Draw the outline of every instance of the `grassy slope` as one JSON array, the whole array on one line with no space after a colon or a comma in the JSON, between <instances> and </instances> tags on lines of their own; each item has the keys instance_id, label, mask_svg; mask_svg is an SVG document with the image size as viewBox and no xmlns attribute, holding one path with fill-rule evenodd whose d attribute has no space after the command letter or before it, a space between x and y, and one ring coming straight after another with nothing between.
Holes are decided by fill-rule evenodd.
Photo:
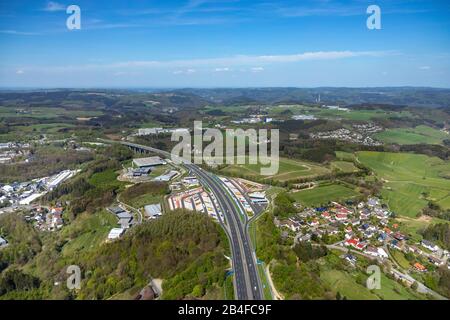
<instances>
[{"instance_id":1,"label":"grassy slope","mask_svg":"<svg viewBox=\"0 0 450 320\"><path fill-rule=\"evenodd\" d=\"M285 181L292 180L298 178L310 176L320 175L324 174L329 173L329 169L320 166L312 163L296 160L284 158L280 158L279 170L277 174L272 176L267 176L266 179L275 179L279 181ZM268 167L267 165L255 164L235 164L227 167L222 171L225 173L233 173L246 175L251 176L259 176L261 167Z\"/></svg>"},{"instance_id":2,"label":"grassy slope","mask_svg":"<svg viewBox=\"0 0 450 320\"><path fill-rule=\"evenodd\" d=\"M428 200L424 198L421 192L427 192L429 200L433 200L439 204L445 209L450 208L448 198L450 191L450 181L444 177L450 175L450 163L447 163L440 159L423 155L400 153L366 152L358 152L357 155L359 161L368 166L381 178L385 180L385 184L382 193L383 197L387 200L392 210L399 214L409 216L415 216L423 207L427 205Z\"/></svg>"},{"instance_id":3,"label":"grassy slope","mask_svg":"<svg viewBox=\"0 0 450 320\"><path fill-rule=\"evenodd\" d=\"M327 185L319 186L315 188L291 193L291 196L297 201L306 206L311 206L323 204L329 201L336 201L345 200L349 199L358 195L358 193L351 189L347 187L342 185L333 184L331 185Z\"/></svg>"},{"instance_id":4,"label":"grassy slope","mask_svg":"<svg viewBox=\"0 0 450 320\"><path fill-rule=\"evenodd\" d=\"M421 125L414 128L401 128L389 129L379 133L375 135L376 138L383 141L387 143L408 144L417 144L421 143L432 144L441 144L444 139L448 139L449 135L441 131L424 125Z\"/></svg>"},{"instance_id":5,"label":"grassy slope","mask_svg":"<svg viewBox=\"0 0 450 320\"><path fill-rule=\"evenodd\" d=\"M359 170L352 162L344 161L335 161L331 162L331 167L334 168L335 168L342 172L356 172Z\"/></svg>"}]
</instances>

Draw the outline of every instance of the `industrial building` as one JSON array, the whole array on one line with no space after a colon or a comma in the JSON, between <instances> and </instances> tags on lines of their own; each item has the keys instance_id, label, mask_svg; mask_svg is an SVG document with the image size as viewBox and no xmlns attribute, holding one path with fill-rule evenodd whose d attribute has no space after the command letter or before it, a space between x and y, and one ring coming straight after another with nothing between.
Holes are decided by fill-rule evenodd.
<instances>
[{"instance_id":1,"label":"industrial building","mask_svg":"<svg viewBox=\"0 0 450 320\"><path fill-rule=\"evenodd\" d=\"M153 204L149 205L144 206L144 210L146 218L153 219L154 219L162 215L161 205L159 204Z\"/></svg>"},{"instance_id":2,"label":"industrial building","mask_svg":"<svg viewBox=\"0 0 450 320\"><path fill-rule=\"evenodd\" d=\"M153 156L151 157L141 158L133 159L133 166L139 168L150 168L152 167L166 164L166 162L164 160L157 156Z\"/></svg>"}]
</instances>

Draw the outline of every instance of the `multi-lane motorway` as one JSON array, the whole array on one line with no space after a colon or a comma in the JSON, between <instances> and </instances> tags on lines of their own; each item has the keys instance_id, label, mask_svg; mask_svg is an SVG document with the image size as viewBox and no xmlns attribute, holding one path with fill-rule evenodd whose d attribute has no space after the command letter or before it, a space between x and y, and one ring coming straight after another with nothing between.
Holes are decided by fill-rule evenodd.
<instances>
[{"instance_id":1,"label":"multi-lane motorway","mask_svg":"<svg viewBox=\"0 0 450 320\"><path fill-rule=\"evenodd\" d=\"M247 230L247 219L237 201L232 194L228 192L222 181L216 176L206 171L191 163L184 163L185 167L198 177L202 184L208 187L214 195L227 222L222 224L229 238L231 247L234 278L235 295L237 300L262 300L264 296L256 262L256 257ZM149 151L170 158L170 153L165 151L142 145L135 144L127 142L120 142L123 144L138 151ZM241 220L241 213L244 220Z\"/></svg>"}]
</instances>

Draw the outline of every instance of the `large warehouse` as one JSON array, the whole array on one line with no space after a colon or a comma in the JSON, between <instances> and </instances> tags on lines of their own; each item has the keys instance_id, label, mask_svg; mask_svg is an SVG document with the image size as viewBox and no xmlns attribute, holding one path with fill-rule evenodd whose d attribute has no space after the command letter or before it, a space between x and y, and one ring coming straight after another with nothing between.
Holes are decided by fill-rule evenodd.
<instances>
[{"instance_id":1,"label":"large warehouse","mask_svg":"<svg viewBox=\"0 0 450 320\"><path fill-rule=\"evenodd\" d=\"M133 165L134 167L143 168L150 168L155 166L167 164L166 163L164 160L157 156L152 156L154 157L150 157L133 159Z\"/></svg>"}]
</instances>

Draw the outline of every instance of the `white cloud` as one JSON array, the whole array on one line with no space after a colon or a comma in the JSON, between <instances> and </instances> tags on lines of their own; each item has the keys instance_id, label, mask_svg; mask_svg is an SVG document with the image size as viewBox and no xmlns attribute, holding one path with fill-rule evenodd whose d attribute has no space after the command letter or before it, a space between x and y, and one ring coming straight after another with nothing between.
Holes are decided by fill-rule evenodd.
<instances>
[{"instance_id":1,"label":"white cloud","mask_svg":"<svg viewBox=\"0 0 450 320\"><path fill-rule=\"evenodd\" d=\"M421 70L429 70L432 68L429 66L422 66L418 68Z\"/></svg>"},{"instance_id":2,"label":"white cloud","mask_svg":"<svg viewBox=\"0 0 450 320\"><path fill-rule=\"evenodd\" d=\"M32 35L39 35L39 33L30 32L26 32L14 30L0 30L0 33L14 35L23 35L27 36Z\"/></svg>"},{"instance_id":3,"label":"white cloud","mask_svg":"<svg viewBox=\"0 0 450 320\"><path fill-rule=\"evenodd\" d=\"M261 55L257 56L239 55L228 57L216 58L196 59L182 60L160 61L155 60L133 61L121 62L109 65L112 67L151 67L172 66L176 66L180 67L185 66L198 66L231 65L242 65L277 63L284 63L305 61L312 60L331 60L347 58L362 57L377 57L396 54L399 53L392 51L319 51L317 52L309 52L287 55ZM220 71L227 71L228 67L217 67L213 70Z\"/></svg>"},{"instance_id":4,"label":"white cloud","mask_svg":"<svg viewBox=\"0 0 450 320\"><path fill-rule=\"evenodd\" d=\"M215 68L214 71L215 72L226 72L230 71L230 68L226 67L217 67L219 68Z\"/></svg>"},{"instance_id":5,"label":"white cloud","mask_svg":"<svg viewBox=\"0 0 450 320\"><path fill-rule=\"evenodd\" d=\"M172 73L176 75L183 74L191 74L196 72L196 70L191 68L184 70L176 70L172 72Z\"/></svg>"},{"instance_id":6,"label":"white cloud","mask_svg":"<svg viewBox=\"0 0 450 320\"><path fill-rule=\"evenodd\" d=\"M64 11L66 10L66 6L62 4L52 1L48 1L46 7L42 10L50 12L62 11Z\"/></svg>"},{"instance_id":7,"label":"white cloud","mask_svg":"<svg viewBox=\"0 0 450 320\"><path fill-rule=\"evenodd\" d=\"M319 51L317 52L309 52L287 55L260 55L256 56L242 55L238 55L227 57L196 59L174 60L145 60L127 61L104 64L97 63L93 64L37 67L28 66L29 69L40 70L46 73L51 72L83 71L88 70L109 70L113 69L117 72L124 71L129 71L135 69L162 69L167 68L176 69L171 73L178 74L190 74L196 72L195 68L210 68L214 72L222 72L233 71L232 67L237 69L247 67L252 71L251 66L259 65L253 68L262 68L266 65L285 63L295 63L304 61L321 60L332 60L362 57L381 57L391 55L397 55L400 53L393 51ZM256 70L262 71L261 69Z\"/></svg>"},{"instance_id":8,"label":"white cloud","mask_svg":"<svg viewBox=\"0 0 450 320\"><path fill-rule=\"evenodd\" d=\"M117 71L119 72L115 72L113 75L117 77L126 76L137 76L141 74L138 72L131 72L121 71Z\"/></svg>"},{"instance_id":9,"label":"white cloud","mask_svg":"<svg viewBox=\"0 0 450 320\"><path fill-rule=\"evenodd\" d=\"M251 69L251 73L252 72L256 73L264 71L264 68L262 67L252 67Z\"/></svg>"},{"instance_id":10,"label":"white cloud","mask_svg":"<svg viewBox=\"0 0 450 320\"><path fill-rule=\"evenodd\" d=\"M16 74L20 75L26 73L22 70L20 69L16 71Z\"/></svg>"}]
</instances>

